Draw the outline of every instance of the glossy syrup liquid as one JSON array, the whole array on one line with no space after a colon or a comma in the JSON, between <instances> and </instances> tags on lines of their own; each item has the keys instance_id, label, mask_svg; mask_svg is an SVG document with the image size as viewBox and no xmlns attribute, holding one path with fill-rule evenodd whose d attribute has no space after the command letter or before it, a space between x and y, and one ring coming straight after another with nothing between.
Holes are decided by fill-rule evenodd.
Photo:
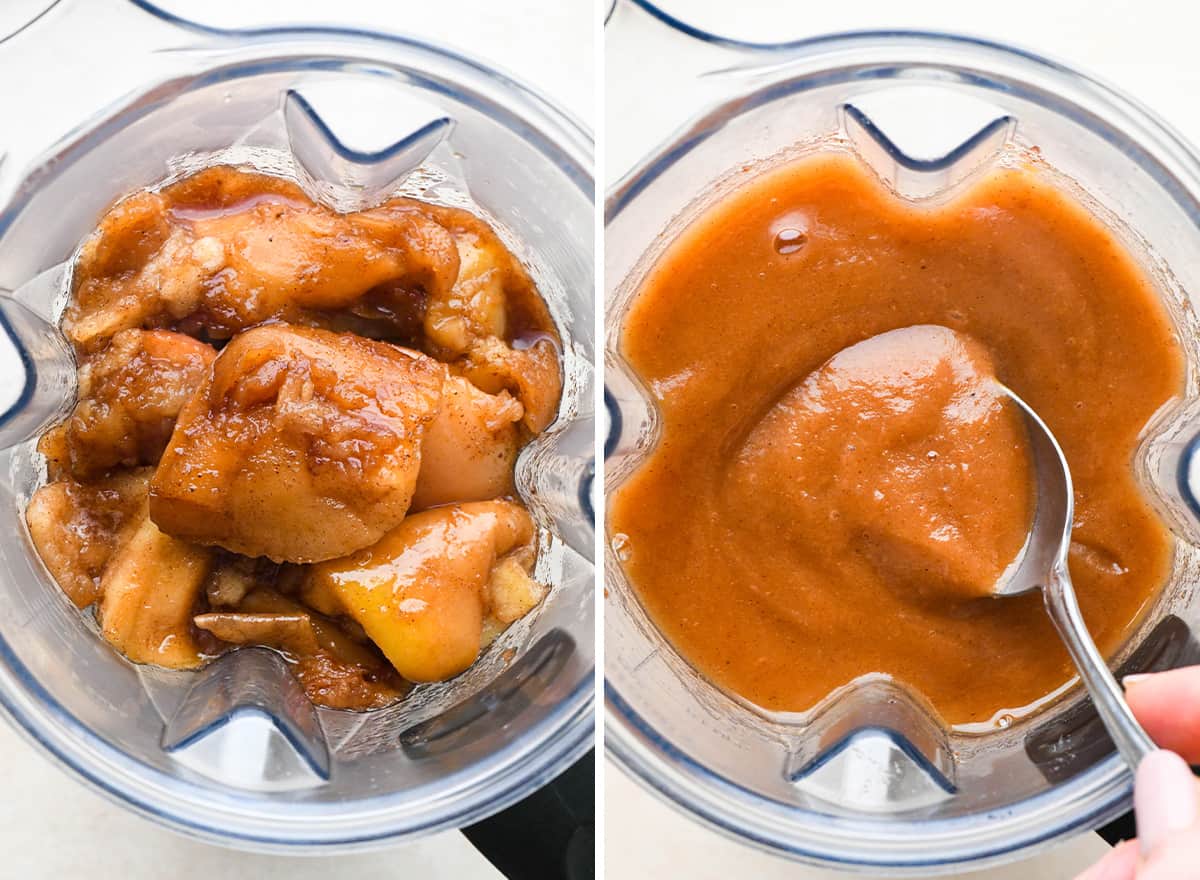
<instances>
[{"instance_id":1,"label":"glossy syrup liquid","mask_svg":"<svg viewBox=\"0 0 1200 880\"><path fill-rule=\"evenodd\" d=\"M684 656L714 682L769 710L802 711L861 674L886 673L922 694L949 725L967 725L1011 718L1063 685L1074 672L1037 596L941 601L912 586L921 564L879 555L878 543L833 521L861 515L854 499L872 499L875 488L904 486L894 459L857 459L854 473L838 445L851 443L852 424L827 419L810 445L827 447L828 479L816 479L819 468L799 469L762 425L787 394L838 352L880 333L915 325L940 325L972 339L985 350L998 375L1041 414L1066 450L1076 485L1076 518L1070 566L1087 623L1103 650L1112 652L1169 575L1173 539L1136 484L1131 462L1143 427L1161 406L1183 391L1184 359L1152 283L1109 229L1034 167L996 167L950 201L930 208L901 201L850 154L829 151L766 172L709 208L670 245L630 304L621 328L620 349L654 398L662 416L660 442L610 500L608 529L630 581L656 624ZM1019 505L974 499L972 535L1009 532ZM1004 498L1016 498L1029 487L1012 484Z\"/></svg>"}]
</instances>

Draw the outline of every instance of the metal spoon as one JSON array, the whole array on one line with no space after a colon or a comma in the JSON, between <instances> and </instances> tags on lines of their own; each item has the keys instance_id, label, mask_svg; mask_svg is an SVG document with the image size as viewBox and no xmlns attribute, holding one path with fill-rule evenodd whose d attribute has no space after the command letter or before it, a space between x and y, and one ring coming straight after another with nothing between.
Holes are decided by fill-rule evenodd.
<instances>
[{"instance_id":1,"label":"metal spoon","mask_svg":"<svg viewBox=\"0 0 1200 880\"><path fill-rule=\"evenodd\" d=\"M1032 455L1037 475L1037 499L1033 525L1024 551L1015 568L993 593L999 597L1015 596L1041 588L1047 611L1065 644L1100 717L1119 752L1130 767L1135 769L1143 758L1157 748L1132 714L1117 683L1087 630L1077 602L1067 563L1073 519L1073 488L1068 464L1056 439L1035 411L1012 390L1002 386L1003 390L1023 413L1027 424Z\"/></svg>"}]
</instances>

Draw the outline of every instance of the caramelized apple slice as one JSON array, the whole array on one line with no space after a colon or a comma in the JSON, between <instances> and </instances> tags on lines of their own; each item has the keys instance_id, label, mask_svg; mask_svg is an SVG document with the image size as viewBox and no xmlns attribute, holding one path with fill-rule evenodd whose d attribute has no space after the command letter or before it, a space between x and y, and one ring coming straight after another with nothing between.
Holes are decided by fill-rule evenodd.
<instances>
[{"instance_id":1,"label":"caramelized apple slice","mask_svg":"<svg viewBox=\"0 0 1200 880\"><path fill-rule=\"evenodd\" d=\"M487 591L490 615L503 626L509 625L527 614L543 600L548 588L533 579L530 573L532 553L518 551L501 559L492 570Z\"/></svg>"},{"instance_id":2,"label":"caramelized apple slice","mask_svg":"<svg viewBox=\"0 0 1200 880\"><path fill-rule=\"evenodd\" d=\"M533 525L528 513L519 505L504 501L489 501L438 508L411 516L374 546L353 556L312 566L308 591L325 591L336 596L345 612L358 621L400 674L411 681L439 681L453 676L468 668L479 653L490 598L488 589L497 561L514 550L525 549L532 557Z\"/></svg>"},{"instance_id":3,"label":"caramelized apple slice","mask_svg":"<svg viewBox=\"0 0 1200 880\"><path fill-rule=\"evenodd\" d=\"M379 285L393 284L424 289L438 296L450 288L458 274L458 254L452 237L441 225L415 208L401 205L388 209L385 222L359 221L356 215L339 215L309 201L296 185L280 179L216 167L154 193L141 193L113 207L81 251L77 266L74 296L63 323L68 336L80 350L96 351L121 329L185 324L199 314L207 337L222 339L268 319L300 321L311 311L346 309Z\"/></svg>"},{"instance_id":4,"label":"caramelized apple slice","mask_svg":"<svg viewBox=\"0 0 1200 880\"><path fill-rule=\"evenodd\" d=\"M426 336L433 344L457 353L465 352L476 339L492 337L504 338L507 332L505 283L518 269L511 255L491 231L460 224L453 232L459 260L459 272L453 287L430 299L427 305L425 321Z\"/></svg>"},{"instance_id":5,"label":"caramelized apple slice","mask_svg":"<svg viewBox=\"0 0 1200 880\"><path fill-rule=\"evenodd\" d=\"M448 375L444 384L439 412L426 429L421 450L421 464L412 506L418 510L449 503L486 500L513 494L513 471L519 443L517 424L523 416L523 406L505 391L495 394L484 393L462 377Z\"/></svg>"},{"instance_id":6,"label":"caramelized apple slice","mask_svg":"<svg viewBox=\"0 0 1200 880\"><path fill-rule=\"evenodd\" d=\"M457 361L462 374L483 391L494 394L506 389L524 406L523 423L532 435L541 432L554 420L563 382L551 317L527 271L487 222L461 209L403 201L396 202L423 210L449 231L457 248L459 268L453 287L430 291L424 314L425 348L440 359Z\"/></svg>"},{"instance_id":7,"label":"caramelized apple slice","mask_svg":"<svg viewBox=\"0 0 1200 880\"><path fill-rule=\"evenodd\" d=\"M530 433L536 435L545 430L553 421L557 411L562 382L557 348L549 338L542 337L526 348L514 348L495 338L484 339L474 344L469 352L457 366L463 375L480 389L493 394L508 390L524 407L523 424Z\"/></svg>"},{"instance_id":8,"label":"caramelized apple slice","mask_svg":"<svg viewBox=\"0 0 1200 880\"><path fill-rule=\"evenodd\" d=\"M197 615L195 624L224 641L239 645L265 645L278 649L286 656L310 699L321 705L337 708L360 709L384 706L402 696L408 688L378 651L357 641L339 625L315 615L307 608L272 590L259 588L247 594L237 612L220 612Z\"/></svg>"},{"instance_id":9,"label":"caramelized apple slice","mask_svg":"<svg viewBox=\"0 0 1200 880\"><path fill-rule=\"evenodd\" d=\"M242 645L260 645L276 648L298 656L305 656L317 653L320 649L310 615L303 613L246 613L225 611L204 613L195 617L194 622L198 627L209 632L222 641Z\"/></svg>"}]
</instances>

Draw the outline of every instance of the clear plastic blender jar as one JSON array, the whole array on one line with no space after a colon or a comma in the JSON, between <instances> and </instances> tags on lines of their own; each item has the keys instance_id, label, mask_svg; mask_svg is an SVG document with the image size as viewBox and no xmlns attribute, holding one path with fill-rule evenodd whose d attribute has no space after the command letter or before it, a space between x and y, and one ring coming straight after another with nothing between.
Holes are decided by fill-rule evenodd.
<instances>
[{"instance_id":1,"label":"clear plastic blender jar","mask_svg":"<svg viewBox=\"0 0 1200 880\"><path fill-rule=\"evenodd\" d=\"M611 493L657 443L655 405L619 352L620 319L649 268L680 229L752 171L830 143L855 153L902 197L918 201L942 195L1013 151L1034 150L1124 241L1156 282L1188 357L1187 393L1147 428L1134 465L1146 491L1166 516L1178 540L1172 576L1113 661L1120 674L1196 663L1200 604L1195 594L1200 556L1200 509L1195 495L1200 338L1190 293L1200 289L1200 161L1193 149L1143 108L1098 82L1044 58L986 41L931 33L855 33L775 45L751 45L705 33L673 18L646 0L620 0L607 23L609 128L632 124L667 138L609 190L606 206L606 393L610 422L604 486ZM695 672L649 621L621 567L622 537L609 533L606 555L606 747L620 765L658 795L724 833L776 853L819 864L923 876L1016 859L1065 836L1098 827L1128 809L1131 779L1078 686L1070 687L1034 713L984 732L948 728L932 717L913 694L886 679L859 680L800 716L769 715L727 695Z\"/></svg>"},{"instance_id":2,"label":"clear plastic blender jar","mask_svg":"<svg viewBox=\"0 0 1200 880\"><path fill-rule=\"evenodd\" d=\"M286 852L364 847L479 820L521 799L585 753L592 744L594 618L592 536L593 183L590 133L522 84L446 48L415 39L315 28L222 32L186 23L140 0L63 0L30 5L24 20L0 20L0 108L7 123L0 137L0 311L6 336L0 397L0 512L9 525L0 541L0 704L19 729L74 774L133 810L186 833L228 845ZM398 193L469 207L492 220L538 281L564 338L565 392L556 424L521 454L517 482L543 532L537 575L553 585L543 608L510 629L468 672L447 683L420 687L399 705L365 714L316 709L300 694L280 658L263 648L235 651L193 674L133 665L114 652L59 591L32 548L22 512L45 471L33 448L38 432L71 409L75 368L55 324L67 291L72 253L108 206L122 196L218 162L240 164L295 178L315 199L345 210Z\"/></svg>"}]
</instances>

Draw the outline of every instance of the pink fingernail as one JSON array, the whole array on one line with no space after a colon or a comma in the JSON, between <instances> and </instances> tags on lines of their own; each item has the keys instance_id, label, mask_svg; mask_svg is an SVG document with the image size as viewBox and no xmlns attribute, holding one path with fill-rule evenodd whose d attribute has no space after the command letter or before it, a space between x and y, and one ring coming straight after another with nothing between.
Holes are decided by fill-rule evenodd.
<instances>
[{"instance_id":1,"label":"pink fingernail","mask_svg":"<svg viewBox=\"0 0 1200 880\"><path fill-rule=\"evenodd\" d=\"M1200 807L1197 803L1196 781L1189 766L1178 754L1164 750L1156 750L1145 757L1137 769L1135 787L1135 804L1142 857L1148 856L1171 833L1189 828L1196 822Z\"/></svg>"},{"instance_id":2,"label":"pink fingernail","mask_svg":"<svg viewBox=\"0 0 1200 880\"><path fill-rule=\"evenodd\" d=\"M1122 684L1126 687L1150 679L1155 674L1153 673L1128 674L1122 678Z\"/></svg>"}]
</instances>

